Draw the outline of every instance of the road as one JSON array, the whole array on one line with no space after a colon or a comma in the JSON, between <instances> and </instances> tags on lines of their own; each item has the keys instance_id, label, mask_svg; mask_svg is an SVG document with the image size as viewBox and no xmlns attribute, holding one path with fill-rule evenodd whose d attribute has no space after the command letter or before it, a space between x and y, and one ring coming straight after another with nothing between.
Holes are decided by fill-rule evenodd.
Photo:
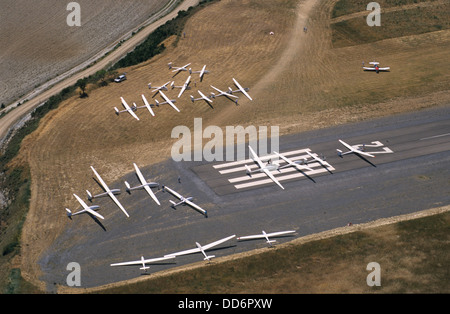
<instances>
[{"instance_id":1,"label":"road","mask_svg":"<svg viewBox=\"0 0 450 314\"><path fill-rule=\"evenodd\" d=\"M162 25L176 16L180 10L187 10L190 6L194 6L198 4L199 0L185 0L179 6L169 13L167 11L167 7L156 14L152 19L156 21L146 26L132 37L127 40L114 50L112 50L120 40L114 42L107 48L92 59L86 61L55 79L44 84L19 101L21 102L25 99L30 99L21 105L10 111L0 119L0 142L7 135L9 130L23 117L52 96L58 93L65 88L74 85L78 80L91 75L118 61L129 52L147 38L149 34ZM104 56L108 51L112 51L108 55ZM95 61L89 68L85 68Z\"/></svg>"},{"instance_id":2,"label":"road","mask_svg":"<svg viewBox=\"0 0 450 314\"><path fill-rule=\"evenodd\" d=\"M106 219L99 222L86 215L74 217L66 230L41 258L40 263L50 292L55 288L54 284L66 285L67 263L78 262L82 270L82 287L91 287L139 277L141 273L138 266L110 267L111 263L156 257L195 247L195 242L205 244L233 234L237 236L259 233L263 230L270 232L295 229L298 235L278 239L278 243L343 226L350 222L357 224L450 204L449 176L450 146L450 107L439 108L299 134L280 137L280 152L308 149L320 156L325 155L333 170L299 177L283 181L284 191L272 183L237 190L216 172L212 165L224 163L192 162L175 162L171 160L152 166L139 165L145 177L149 180L160 178L159 183L170 187L185 196L193 196L196 203L208 210L208 218L188 207L171 208L168 200L175 200L170 194L161 190L154 190L162 206L157 206L144 190L133 191L131 196L124 192L118 197L130 215L129 219L107 198L98 199L93 203L101 206L100 212ZM369 162L354 155L349 155L339 158L335 149L344 147L338 142L339 137L352 144L378 141L394 152L378 154ZM220 257L267 246L263 240L240 242L233 240L222 245L210 254ZM178 257L166 264L150 266L150 273L199 262L204 263L202 254ZM123 181L128 181L132 186L139 184L130 160L130 173L119 180L110 184L110 188L124 189ZM384 151L381 146L370 148L367 144L365 149Z\"/></svg>"}]
</instances>

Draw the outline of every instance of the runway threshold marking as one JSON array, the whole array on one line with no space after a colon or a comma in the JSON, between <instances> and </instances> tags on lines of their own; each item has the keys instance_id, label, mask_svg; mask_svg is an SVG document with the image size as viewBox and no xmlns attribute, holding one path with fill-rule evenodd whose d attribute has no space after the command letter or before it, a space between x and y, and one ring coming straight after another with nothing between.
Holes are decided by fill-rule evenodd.
<instances>
[{"instance_id":1,"label":"runway threshold marking","mask_svg":"<svg viewBox=\"0 0 450 314\"><path fill-rule=\"evenodd\" d=\"M258 167L251 158L248 159L220 164L213 166L221 175L239 175L227 180L237 189L240 189L253 187L268 184L273 184L273 181L263 173L257 173L250 176L245 174L246 169L245 166L248 162L250 169ZM298 178L302 178L313 175L336 170L328 162L324 161L323 165L310 157L306 152L312 152L309 148L285 152L280 153L293 161L302 160L307 160L307 166L314 170L309 170L305 169L301 171L293 167L289 167L276 171L277 170L270 172L280 181L284 181ZM283 160L278 158L278 156L274 154L263 156L260 157L263 162L270 160L274 161L282 166L287 163ZM318 156L317 154L313 153L313 155Z\"/></svg>"},{"instance_id":2,"label":"runway threshold marking","mask_svg":"<svg viewBox=\"0 0 450 314\"><path fill-rule=\"evenodd\" d=\"M215 165L212 167L216 169L226 168L238 165L242 165L251 162L252 164L253 160L250 158L242 160L241 160ZM311 151L308 149L300 149L302 150L297 150L289 152L283 152L282 154L286 156L289 156L295 154L301 153L305 153L306 155L306 151ZM264 156L260 156L261 161L266 161L270 159L279 159L277 155L273 154L272 154Z\"/></svg>"},{"instance_id":3,"label":"runway threshold marking","mask_svg":"<svg viewBox=\"0 0 450 314\"><path fill-rule=\"evenodd\" d=\"M375 142L371 142L371 144L359 144L353 145L351 146L357 149L358 149L362 148L362 152L363 151L370 154L378 154L393 153L393 151L389 148L379 141L373 141ZM367 147L373 147L371 148L378 147L382 147L382 151L371 151L373 152L367 151L364 149Z\"/></svg>"}]
</instances>

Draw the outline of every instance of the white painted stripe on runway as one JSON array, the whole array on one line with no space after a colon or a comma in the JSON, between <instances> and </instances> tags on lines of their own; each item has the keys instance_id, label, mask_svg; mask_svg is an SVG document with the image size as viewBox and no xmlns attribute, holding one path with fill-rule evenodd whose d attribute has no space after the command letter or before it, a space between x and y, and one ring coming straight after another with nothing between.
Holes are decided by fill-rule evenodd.
<instances>
[{"instance_id":1,"label":"white painted stripe on runway","mask_svg":"<svg viewBox=\"0 0 450 314\"><path fill-rule=\"evenodd\" d=\"M449 136L450 134L450 133L444 133L446 134L442 134L429 137L422 138L419 140L424 140L436 138L440 137Z\"/></svg>"},{"instance_id":2,"label":"white painted stripe on runway","mask_svg":"<svg viewBox=\"0 0 450 314\"><path fill-rule=\"evenodd\" d=\"M232 162L223 163L223 164L214 165L213 168L218 169L230 167L240 165L251 162L253 162L253 159L249 158L250 159L240 160ZM304 153L306 154L306 151L311 151L309 150L311 149L308 148L304 149L280 153L286 156L295 155L295 154ZM263 161L271 159L278 159L278 156L274 154L269 154L271 155L262 156L259 158Z\"/></svg>"},{"instance_id":3,"label":"white painted stripe on runway","mask_svg":"<svg viewBox=\"0 0 450 314\"><path fill-rule=\"evenodd\" d=\"M383 147L383 151L376 151L372 152L368 151L363 151L370 154L378 154L393 153L393 152L390 148L386 147Z\"/></svg>"},{"instance_id":4,"label":"white painted stripe on runway","mask_svg":"<svg viewBox=\"0 0 450 314\"><path fill-rule=\"evenodd\" d=\"M243 165L243 166L219 171L220 174L226 174L241 171L246 171L245 165ZM300 156L294 157L290 157L291 160L294 161L305 159L306 159L311 156L307 155L302 155ZM250 169L257 168L258 168L258 164L257 166L252 160L247 161L252 163L251 165L247 165ZM280 159L276 162L281 166L287 164L284 160ZM278 156L274 155L276 159ZM283 157L285 154L286 153L283 153Z\"/></svg>"},{"instance_id":5,"label":"white painted stripe on runway","mask_svg":"<svg viewBox=\"0 0 450 314\"><path fill-rule=\"evenodd\" d=\"M257 172L259 173L252 173L252 175L251 176L247 175L242 175L242 176L229 179L227 180L231 183L235 183L235 182L251 180L256 178L267 177L265 176L267 175L262 172ZM294 167L290 167L282 169L281 168L281 172L274 170L270 172L278 179L277 175L281 175L286 174L292 172L297 172L299 176L304 176L302 172L298 170ZM319 173L327 170L317 163L313 163L308 166L312 168L317 165L319 165L323 170L318 171L313 169L312 171L306 169L305 168L303 172L307 175Z\"/></svg>"},{"instance_id":6,"label":"white painted stripe on runway","mask_svg":"<svg viewBox=\"0 0 450 314\"><path fill-rule=\"evenodd\" d=\"M234 185L236 189L239 189L252 187L265 184L274 184L274 182L263 173L259 174L258 173L258 178L261 177L266 177L267 179L258 180L250 182L245 183L237 184ZM302 177L306 177L300 172L299 173L296 169L292 169L298 172L286 175L280 176L276 176L276 179L281 182L282 181L298 178ZM307 175L311 175L326 172L328 171L324 168L322 167L316 170L305 172ZM249 178L251 179L255 179L257 175L252 175L253 178ZM329 169L331 171L335 169L332 167ZM242 176L241 179L243 178ZM238 182L240 181L235 181Z\"/></svg>"},{"instance_id":7,"label":"white painted stripe on runway","mask_svg":"<svg viewBox=\"0 0 450 314\"><path fill-rule=\"evenodd\" d=\"M252 187L267 184L275 184L264 172L258 172L254 173L250 176L246 174L246 164L251 170L259 169L258 165L251 158L243 160L235 161L212 166L222 175L238 175L240 176L228 179L229 182L237 189L249 188ZM291 161L305 160L309 160L308 164L305 165L313 170L302 169L302 171L293 166L284 168L279 171L275 170L271 171L278 181L283 181L297 178L302 179L309 176L335 170L328 162L324 161L321 163L311 157L307 152L309 152L314 156L318 157L318 155L310 152L312 151L308 148L285 152L281 152L282 155L288 157ZM264 163L271 159L281 166L287 165L287 162L280 158L275 154L259 157Z\"/></svg>"}]
</instances>

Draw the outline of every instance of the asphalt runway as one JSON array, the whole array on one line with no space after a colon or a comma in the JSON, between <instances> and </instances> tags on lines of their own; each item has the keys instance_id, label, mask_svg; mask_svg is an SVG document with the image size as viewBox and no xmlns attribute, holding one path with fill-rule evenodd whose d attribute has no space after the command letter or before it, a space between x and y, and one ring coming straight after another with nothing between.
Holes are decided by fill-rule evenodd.
<instances>
[{"instance_id":1,"label":"asphalt runway","mask_svg":"<svg viewBox=\"0 0 450 314\"><path fill-rule=\"evenodd\" d=\"M311 173L282 169L276 176L284 186L284 191L271 181L261 183L264 177L247 178L243 169L224 173L218 171L235 167L224 166L227 161L211 162L176 162L171 159L159 164L150 166L138 165L147 180L159 182L185 196L193 196L196 203L208 211L208 218L186 205L171 209L169 200L177 201L172 195L159 189L154 190L162 206L157 205L144 190L133 191L130 195L125 192L125 179L133 186L139 184L130 160L130 172L116 182L109 184L109 188L120 188L123 192L117 197L131 215L128 219L109 198L93 199L105 219L100 221L87 215L74 216L66 230L42 256L40 263L49 291L54 291L57 285L66 285L66 279L71 270L66 270L70 262L79 262L81 269L81 287L87 288L142 276L139 266L110 267L111 263L153 258L196 247L195 241L203 245L231 235L241 236L259 233L263 230L270 232L296 229L298 234L277 239L277 244L299 237L344 226L350 222L357 224L450 204L450 106L439 108L281 137L279 151L293 158L304 158L306 150L325 158L331 167L325 168L316 163L307 163L314 169ZM264 240L240 241L233 239L208 252L218 257L268 246ZM149 275L162 270L203 261L203 255L198 253L179 257L164 263L150 266ZM341 139L353 145L365 143L365 151L377 153L375 158L362 159L352 154L339 158L335 149L347 150L337 140ZM236 189L238 184L248 184Z\"/></svg>"}]
</instances>

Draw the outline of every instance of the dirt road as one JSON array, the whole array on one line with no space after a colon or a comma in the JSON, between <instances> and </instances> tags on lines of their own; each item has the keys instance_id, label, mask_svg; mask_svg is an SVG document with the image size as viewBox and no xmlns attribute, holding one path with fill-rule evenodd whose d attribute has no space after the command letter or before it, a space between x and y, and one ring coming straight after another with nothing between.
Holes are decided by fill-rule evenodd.
<instances>
[{"instance_id":1,"label":"dirt road","mask_svg":"<svg viewBox=\"0 0 450 314\"><path fill-rule=\"evenodd\" d=\"M44 102L52 96L58 93L63 89L76 83L78 80L93 74L109 65L113 64L119 60L129 52L133 50L138 44L145 40L148 35L160 26L172 19L182 10L187 10L190 6L194 6L198 4L199 0L186 0L174 10L168 14L166 10L167 7L156 15L156 19L161 16L163 17L147 26L122 44L108 55L102 58L102 56L107 52L103 50L101 54L96 56L96 59L103 58L97 62L88 68L85 68L95 60L89 59L61 76L68 77L56 83L55 80L51 80L32 93L24 98L33 98L8 113L1 119L0 130L0 139L4 139L11 127L27 114L32 111L35 107ZM116 42L111 46L113 47L118 43Z\"/></svg>"}]
</instances>

